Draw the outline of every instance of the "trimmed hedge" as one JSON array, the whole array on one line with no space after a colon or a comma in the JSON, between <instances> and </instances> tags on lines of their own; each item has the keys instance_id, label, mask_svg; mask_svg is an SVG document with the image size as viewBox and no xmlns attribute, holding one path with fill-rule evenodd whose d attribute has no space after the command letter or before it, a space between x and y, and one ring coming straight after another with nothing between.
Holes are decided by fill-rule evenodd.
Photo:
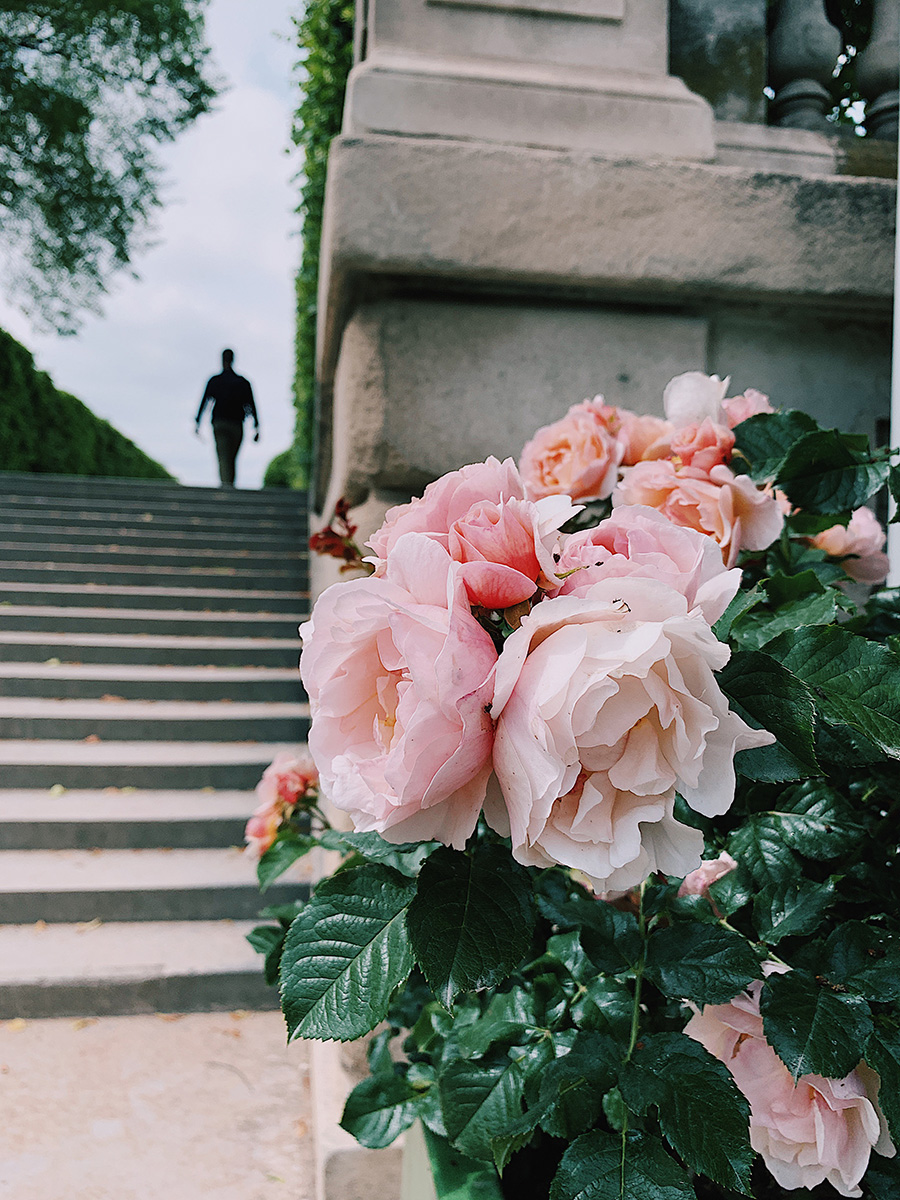
<instances>
[{"instance_id":1,"label":"trimmed hedge","mask_svg":"<svg viewBox=\"0 0 900 1200\"><path fill-rule=\"evenodd\" d=\"M0 330L0 471L172 480L171 475L107 422L97 417L78 399L55 388L48 374L36 370L32 354L5 331Z\"/></svg>"}]
</instances>

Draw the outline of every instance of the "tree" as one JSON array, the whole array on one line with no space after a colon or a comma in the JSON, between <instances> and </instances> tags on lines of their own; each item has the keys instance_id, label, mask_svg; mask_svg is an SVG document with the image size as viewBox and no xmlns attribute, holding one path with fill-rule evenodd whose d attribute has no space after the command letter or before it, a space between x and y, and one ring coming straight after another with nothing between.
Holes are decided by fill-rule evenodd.
<instances>
[{"instance_id":1,"label":"tree","mask_svg":"<svg viewBox=\"0 0 900 1200\"><path fill-rule=\"evenodd\" d=\"M0 237L5 255L5 286L23 308L43 323L71 332L79 309L96 309L110 274L128 265L135 251L145 244L150 216L159 202L160 169L156 151L209 108L217 91L208 73L204 26L205 0L55 0L0 0Z\"/></svg>"}]
</instances>

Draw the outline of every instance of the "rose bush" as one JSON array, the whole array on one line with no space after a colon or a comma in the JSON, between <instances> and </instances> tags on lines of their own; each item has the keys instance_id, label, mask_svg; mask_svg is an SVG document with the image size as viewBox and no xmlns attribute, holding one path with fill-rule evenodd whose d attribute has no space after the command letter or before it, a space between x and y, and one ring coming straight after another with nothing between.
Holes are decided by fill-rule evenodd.
<instances>
[{"instance_id":1,"label":"rose bush","mask_svg":"<svg viewBox=\"0 0 900 1200\"><path fill-rule=\"evenodd\" d=\"M342 1124L368 1147L385 1146L417 1118L458 1155L480 1161L514 1200L780 1200L791 1194L897 1200L900 1179L900 857L896 828L900 800L900 590L846 589L884 544L866 503L885 482L900 496L900 470L881 452L750 391L728 398L728 382L693 371L672 381L664 396L665 417L644 417L591 400L536 436L520 466L491 459L456 470L389 514L361 560L345 513L321 548L372 573L326 590L303 631L302 671L312 710L310 745L327 801L351 815L354 831L331 830L312 792L283 818L258 867L263 882L316 845L342 853L341 869L252 935L279 987L290 1036L346 1040L370 1034L370 1075L348 1097Z\"/></svg>"}]
</instances>

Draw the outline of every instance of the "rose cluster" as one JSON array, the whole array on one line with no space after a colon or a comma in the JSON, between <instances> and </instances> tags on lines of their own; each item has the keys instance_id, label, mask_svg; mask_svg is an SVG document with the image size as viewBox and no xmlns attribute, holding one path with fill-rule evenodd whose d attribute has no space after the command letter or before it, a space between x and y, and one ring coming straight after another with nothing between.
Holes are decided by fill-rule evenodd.
<instances>
[{"instance_id":1,"label":"rose cluster","mask_svg":"<svg viewBox=\"0 0 900 1200\"><path fill-rule=\"evenodd\" d=\"M318 792L318 771L309 755L299 755L283 750L266 769L256 788L256 793L259 804L248 821L245 830L247 853L258 859L273 845L281 826L305 800L317 798Z\"/></svg>"},{"instance_id":2,"label":"rose cluster","mask_svg":"<svg viewBox=\"0 0 900 1200\"><path fill-rule=\"evenodd\" d=\"M510 837L514 858L528 866L560 864L582 870L597 891L634 887L656 870L682 877L700 863L703 836L675 816L676 793L696 812L709 816L724 813L733 802L735 752L773 742L772 734L751 728L730 709L714 675L730 657L711 629L737 590L741 572L726 567L714 540L648 506L625 504L593 528L566 535L560 530L579 509L562 491L537 494L512 462L493 459L447 474L427 488L422 498L393 509L371 540L373 575L336 584L323 593L302 633L301 669L313 716L309 742L325 795L363 831L376 831L392 842L434 839L462 849L482 814L494 830Z\"/></svg>"}]
</instances>

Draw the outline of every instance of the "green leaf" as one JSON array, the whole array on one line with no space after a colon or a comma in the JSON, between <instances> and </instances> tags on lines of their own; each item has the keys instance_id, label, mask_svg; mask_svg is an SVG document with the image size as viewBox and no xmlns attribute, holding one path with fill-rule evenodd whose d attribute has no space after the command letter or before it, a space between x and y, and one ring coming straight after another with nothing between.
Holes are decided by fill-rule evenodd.
<instances>
[{"instance_id":1,"label":"green leaf","mask_svg":"<svg viewBox=\"0 0 900 1200\"><path fill-rule=\"evenodd\" d=\"M387 1147L416 1119L418 1094L401 1075L392 1073L374 1075L364 1080L352 1090L346 1102L340 1125L364 1146L375 1149Z\"/></svg>"},{"instance_id":2,"label":"green leaf","mask_svg":"<svg viewBox=\"0 0 900 1200\"><path fill-rule=\"evenodd\" d=\"M889 1003L900 999L900 937L858 921L850 921L839 926L828 938L825 948L825 959L822 969L830 983L840 985L870 1001Z\"/></svg>"},{"instance_id":3,"label":"green leaf","mask_svg":"<svg viewBox=\"0 0 900 1200\"><path fill-rule=\"evenodd\" d=\"M279 926L265 925L256 927L246 935L246 939L253 948L259 953L265 955L271 950L273 946L281 942L284 937L284 930Z\"/></svg>"},{"instance_id":4,"label":"green leaf","mask_svg":"<svg viewBox=\"0 0 900 1200\"><path fill-rule=\"evenodd\" d=\"M757 585L747 590L742 589L735 595L720 618L713 626L713 631L718 639L723 642L727 641L734 625L738 622L741 617L766 599L765 592Z\"/></svg>"},{"instance_id":5,"label":"green leaf","mask_svg":"<svg viewBox=\"0 0 900 1200\"><path fill-rule=\"evenodd\" d=\"M344 1041L363 1037L385 1017L393 990L405 980L413 965L413 956L406 931L405 916L416 891L412 882L388 868L369 863L324 880L289 930L282 961L282 1004L290 1039L302 1037Z\"/></svg>"},{"instance_id":6,"label":"green leaf","mask_svg":"<svg viewBox=\"0 0 900 1200\"><path fill-rule=\"evenodd\" d=\"M874 1154L870 1159L869 1167L863 1181L872 1200L896 1200L900 1193L900 1159L896 1158L890 1159ZM895 1141L900 1135L894 1134Z\"/></svg>"},{"instance_id":7,"label":"green leaf","mask_svg":"<svg viewBox=\"0 0 900 1200\"><path fill-rule=\"evenodd\" d=\"M655 931L648 941L646 969L648 976L665 995L677 999L687 999L699 1004L720 1004L729 1001L760 975L759 960L747 940L737 933L717 925L709 925L694 921L686 921Z\"/></svg>"},{"instance_id":8,"label":"green leaf","mask_svg":"<svg viewBox=\"0 0 900 1200\"><path fill-rule=\"evenodd\" d=\"M880 1077L881 1083L878 1094L878 1103L884 1114L894 1142L900 1146L900 1030L880 1018L866 1048L866 1062Z\"/></svg>"},{"instance_id":9,"label":"green leaf","mask_svg":"<svg viewBox=\"0 0 900 1200\"><path fill-rule=\"evenodd\" d=\"M603 900L596 900L579 914L581 918L581 941L586 953L597 969L606 974L619 974L634 967L640 958L643 944L636 918L633 913L621 911Z\"/></svg>"},{"instance_id":10,"label":"green leaf","mask_svg":"<svg viewBox=\"0 0 900 1200\"><path fill-rule=\"evenodd\" d=\"M802 626L828 625L837 617L837 597L833 588L826 591L783 604L774 612L757 608L740 622L736 638L743 649L750 650L759 650L787 631L792 631Z\"/></svg>"},{"instance_id":11,"label":"green leaf","mask_svg":"<svg viewBox=\"0 0 900 1200\"><path fill-rule=\"evenodd\" d=\"M740 863L738 867L709 886L709 898L716 908L726 919L749 903L756 891L751 875Z\"/></svg>"},{"instance_id":12,"label":"green leaf","mask_svg":"<svg viewBox=\"0 0 900 1200\"><path fill-rule=\"evenodd\" d=\"M598 1130L582 1135L565 1152L550 1189L550 1200L695 1200L695 1192L684 1170L666 1151L661 1141L647 1134L631 1133L624 1138L624 1163L622 1138Z\"/></svg>"},{"instance_id":13,"label":"green leaf","mask_svg":"<svg viewBox=\"0 0 900 1200\"><path fill-rule=\"evenodd\" d=\"M483 1014L475 1022L457 1023L448 1038L448 1052L466 1059L482 1056L495 1045L502 1043L509 1045L517 1041L523 1041L533 1032L540 1028L537 1016L534 995L517 987L506 993L498 993L493 996Z\"/></svg>"},{"instance_id":14,"label":"green leaf","mask_svg":"<svg viewBox=\"0 0 900 1200\"><path fill-rule=\"evenodd\" d=\"M867 1043L873 1029L871 1013L867 1002L857 995L836 993L806 971L794 970L787 973L769 976L762 990L760 1007L766 1037L795 1079L807 1074L818 1074L829 1078L840 1079L847 1075L864 1056Z\"/></svg>"},{"instance_id":15,"label":"green leaf","mask_svg":"<svg viewBox=\"0 0 900 1200\"><path fill-rule=\"evenodd\" d=\"M885 647L835 626L802 629L785 634L769 645L768 651L811 688L818 708L830 721L847 724L876 743L889 756L900 759L900 660Z\"/></svg>"},{"instance_id":16,"label":"green leaf","mask_svg":"<svg viewBox=\"0 0 900 1200\"><path fill-rule=\"evenodd\" d=\"M733 833L728 844L728 852L746 868L760 885L779 884L800 873L800 864L786 843L779 822L772 819L773 814L753 815Z\"/></svg>"},{"instance_id":17,"label":"green leaf","mask_svg":"<svg viewBox=\"0 0 900 1200\"><path fill-rule=\"evenodd\" d=\"M738 461L733 468L739 473L744 470L757 482L775 478L783 461L798 439L817 430L818 426L812 417L800 410L789 410L773 414L759 414L739 423L735 430L735 454L746 460L746 469Z\"/></svg>"},{"instance_id":18,"label":"green leaf","mask_svg":"<svg viewBox=\"0 0 900 1200\"><path fill-rule=\"evenodd\" d=\"M621 1039L629 1035L633 1004L631 992L625 984L612 977L599 975L572 1001L570 1011L572 1020L580 1029L593 1030L610 1034Z\"/></svg>"},{"instance_id":19,"label":"green leaf","mask_svg":"<svg viewBox=\"0 0 900 1200\"><path fill-rule=\"evenodd\" d=\"M757 896L754 902L754 922L761 939L770 945L775 945L785 937L812 933L817 929L824 914L835 901L835 883L831 879L822 884L801 877L766 886Z\"/></svg>"},{"instance_id":20,"label":"green leaf","mask_svg":"<svg viewBox=\"0 0 900 1200\"><path fill-rule=\"evenodd\" d=\"M863 448L858 438L832 430L820 430L804 435L791 447L777 473L777 482L795 506L813 513L837 513L858 508L883 485L889 475L888 461L873 461L867 448Z\"/></svg>"},{"instance_id":21,"label":"green leaf","mask_svg":"<svg viewBox=\"0 0 900 1200\"><path fill-rule=\"evenodd\" d=\"M261 857L257 865L257 874L260 892L264 892L281 875L300 858L304 856L317 846L317 839L310 836L293 833L289 836L279 837Z\"/></svg>"},{"instance_id":22,"label":"green leaf","mask_svg":"<svg viewBox=\"0 0 900 1200\"><path fill-rule=\"evenodd\" d=\"M814 707L812 697L806 685L773 656L755 651L735 652L717 678L733 709L755 728L762 727L775 734L778 740L774 745L740 752L735 759L735 768L749 778L777 782L821 774L814 750Z\"/></svg>"},{"instance_id":23,"label":"green leaf","mask_svg":"<svg viewBox=\"0 0 900 1200\"><path fill-rule=\"evenodd\" d=\"M900 463L890 467L888 479L889 487L891 495L896 505L898 505L898 510L891 518L890 523L892 524L900 522Z\"/></svg>"},{"instance_id":24,"label":"green leaf","mask_svg":"<svg viewBox=\"0 0 900 1200\"><path fill-rule=\"evenodd\" d=\"M338 836L342 844L353 849L364 859L391 867L410 877L416 877L424 860L440 844L436 842L406 843L396 844L389 842L376 832L340 832Z\"/></svg>"},{"instance_id":25,"label":"green leaf","mask_svg":"<svg viewBox=\"0 0 900 1200\"><path fill-rule=\"evenodd\" d=\"M642 1038L639 1048L623 1073L620 1084L625 1100L634 1111L643 1112L650 1103L657 1106L663 1135L691 1169L706 1175L724 1187L749 1192L753 1153L749 1141L749 1103L739 1091L726 1067L695 1041L681 1033L661 1033Z\"/></svg>"},{"instance_id":26,"label":"green leaf","mask_svg":"<svg viewBox=\"0 0 900 1200\"><path fill-rule=\"evenodd\" d=\"M426 860L419 876L416 895L407 915L407 925L415 956L435 995L449 1008L460 991L498 985L517 967L530 947L535 918L531 881L527 871L513 860L508 850L498 845L480 845L468 854L441 847Z\"/></svg>"},{"instance_id":27,"label":"green leaf","mask_svg":"<svg viewBox=\"0 0 900 1200\"><path fill-rule=\"evenodd\" d=\"M547 942L547 955L557 960L577 983L585 984L596 977L596 970L584 950L577 929L550 937Z\"/></svg>"},{"instance_id":28,"label":"green leaf","mask_svg":"<svg viewBox=\"0 0 900 1200\"><path fill-rule=\"evenodd\" d=\"M612 1039L600 1033L582 1032L577 1035L568 1054L554 1060L541 1071L538 1101L540 1126L550 1135L571 1140L594 1125L601 1115L603 1095L614 1085L621 1051Z\"/></svg>"},{"instance_id":29,"label":"green leaf","mask_svg":"<svg viewBox=\"0 0 900 1200\"><path fill-rule=\"evenodd\" d=\"M438 1085L442 1112L449 1139L459 1150L473 1158L493 1160L492 1139L503 1136L509 1125L522 1116L522 1099L528 1066L534 1063L536 1054L545 1063L553 1053L548 1044L544 1043L531 1051L511 1050L508 1055L500 1053L473 1062L457 1060L451 1062L438 1074Z\"/></svg>"}]
</instances>

